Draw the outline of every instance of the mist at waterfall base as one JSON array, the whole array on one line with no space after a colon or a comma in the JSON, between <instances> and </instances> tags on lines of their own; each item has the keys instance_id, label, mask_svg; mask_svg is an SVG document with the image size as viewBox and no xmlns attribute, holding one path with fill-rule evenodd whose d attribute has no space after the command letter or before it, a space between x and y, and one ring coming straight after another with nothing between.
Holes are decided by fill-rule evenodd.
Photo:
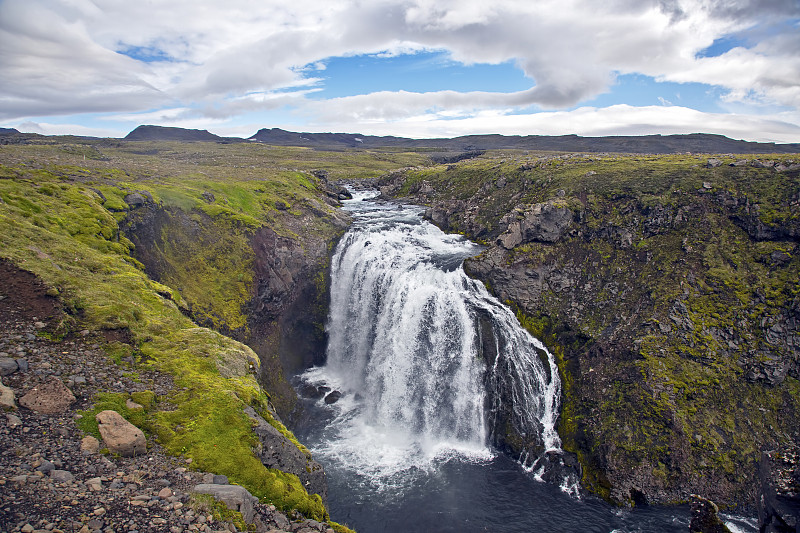
<instances>
[{"instance_id":1,"label":"mist at waterfall base","mask_svg":"<svg viewBox=\"0 0 800 533\"><path fill-rule=\"evenodd\" d=\"M524 431L536 432L544 450L558 450L561 444L555 429L561 387L553 358L539 342L520 327L512 312L489 294L481 283L469 278L460 267L464 259L480 252L480 247L459 236L446 234L422 219L421 208L374 200L375 192L357 192L345 206L355 221L338 245L331 263L331 299L326 366L312 368L295 380L305 409L294 430L328 472L330 517L363 533L392 532L529 532L533 531L630 532L687 532L690 516L687 507L622 510L591 496L578 497L577 480L567 476L556 485L539 481L536 459L530 456L525 466L490 448L489 441L498 396L490 390L503 387L502 397L514 404L510 422ZM477 316L491 317L496 359L488 362L480 350L486 343ZM733 531L756 531L754 520L728 517ZM323 400L328 391L340 391L341 397L331 405Z\"/></svg>"}]
</instances>

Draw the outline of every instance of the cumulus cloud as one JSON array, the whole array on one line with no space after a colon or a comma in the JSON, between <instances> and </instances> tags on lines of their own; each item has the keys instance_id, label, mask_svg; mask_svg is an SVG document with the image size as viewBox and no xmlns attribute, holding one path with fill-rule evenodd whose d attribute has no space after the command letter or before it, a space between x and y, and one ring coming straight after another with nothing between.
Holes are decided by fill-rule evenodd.
<instances>
[{"instance_id":1,"label":"cumulus cloud","mask_svg":"<svg viewBox=\"0 0 800 533\"><path fill-rule=\"evenodd\" d=\"M722 87L728 101L800 107L800 32L795 21L800 17L800 5L794 0L610 0L600 3L589 0L495 0L406 0L269 2L192 0L174 0L160 4L106 0L2 0L0 8L0 120L63 114L110 112L132 116L150 111L168 122L206 118L213 121L262 110L290 107L318 122L364 123L407 120L411 117L462 117L527 109L556 110L573 107L611 89L620 74L638 73L669 82L697 82ZM515 62L530 80L530 89L510 93L438 91L426 93L387 91L319 101L312 91L324 86L323 69L328 58L352 55L412 53L425 50L445 51L453 61L465 64ZM766 31L757 41L713 57L698 57L698 53L725 36ZM178 114L159 115L159 109L179 109Z\"/></svg>"}]
</instances>

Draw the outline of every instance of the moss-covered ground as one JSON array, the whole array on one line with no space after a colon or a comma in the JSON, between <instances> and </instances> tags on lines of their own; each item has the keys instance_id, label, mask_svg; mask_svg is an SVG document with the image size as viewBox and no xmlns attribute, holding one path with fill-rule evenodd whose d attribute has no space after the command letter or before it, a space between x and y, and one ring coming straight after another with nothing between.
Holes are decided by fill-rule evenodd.
<instances>
[{"instance_id":1,"label":"moss-covered ground","mask_svg":"<svg viewBox=\"0 0 800 533\"><path fill-rule=\"evenodd\" d=\"M386 170L423 162L421 155L354 152L324 152L250 144L180 143L128 143L111 140L83 141L43 138L36 144L0 146L0 256L39 276L62 301L67 312L53 337L57 339L85 329L123 331L128 342L109 343L107 350L111 361L136 367L154 367L173 376L175 388L167 397L138 398L144 410L128 410L121 395L106 394L97 397L95 410L114 407L172 453L192 458L194 467L223 474L283 510L297 510L308 518L327 519L327 513L319 496L307 494L296 476L267 468L254 456L255 436L243 408L251 405L296 443L290 432L272 416L268 393L262 390L249 366L259 359L250 348L213 330L201 327L187 316L189 307L205 325L235 329L246 325L246 303L252 292L252 254L247 235L257 228L268 227L281 235L290 235L296 206L314 210L322 217L333 208L323 202L322 184L309 170L326 169L331 178L374 176ZM133 245L119 228L136 206L127 204L125 198L133 192L147 196L160 208L178 210L187 218L216 227L215 239L198 239L193 247L167 251L164 255L178 262L164 285L149 278L134 255ZM90 415L85 430L95 432Z\"/></svg>"}]
</instances>

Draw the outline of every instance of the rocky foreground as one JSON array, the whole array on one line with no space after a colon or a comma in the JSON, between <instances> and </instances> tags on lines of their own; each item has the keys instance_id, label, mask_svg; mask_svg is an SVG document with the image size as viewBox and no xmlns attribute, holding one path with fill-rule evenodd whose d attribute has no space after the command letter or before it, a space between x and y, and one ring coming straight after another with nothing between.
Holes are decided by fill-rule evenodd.
<instances>
[{"instance_id":1,"label":"rocky foreground","mask_svg":"<svg viewBox=\"0 0 800 533\"><path fill-rule=\"evenodd\" d=\"M49 340L47 334L59 319L60 311L56 300L45 295L45 289L29 274L4 265L0 274L0 399L4 413L0 414L0 532L118 532L250 531L295 532L331 531L327 526L298 516L288 517L270 505L262 504L241 487L227 484L227 477L192 470L191 461L166 455L150 438L145 451L129 458L103 450L106 443L84 434L76 425L98 391L131 392L150 390L161 396L173 387L170 377L151 370L129 373L111 361L103 349L106 339L85 331L60 341ZM234 513L202 493L214 494L239 513Z\"/></svg>"}]
</instances>

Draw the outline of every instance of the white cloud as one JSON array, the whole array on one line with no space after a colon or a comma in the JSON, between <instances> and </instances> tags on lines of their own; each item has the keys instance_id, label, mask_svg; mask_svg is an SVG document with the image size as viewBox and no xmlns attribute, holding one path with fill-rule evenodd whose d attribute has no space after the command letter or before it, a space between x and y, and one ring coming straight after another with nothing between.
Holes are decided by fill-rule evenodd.
<instances>
[{"instance_id":1,"label":"white cloud","mask_svg":"<svg viewBox=\"0 0 800 533\"><path fill-rule=\"evenodd\" d=\"M129 117L148 117L173 124L204 119L211 124L258 110L295 107L309 120L325 124L341 119L343 124L376 124L425 117L424 124L473 115L475 126L485 123L487 111L507 118L509 109L565 109L590 99L612 87L617 74L638 73L673 82L700 82L724 88L728 101L800 107L800 31L784 21L800 18L797 0L611 0L600 3L589 0L494 0L404 0L276 2L181 0L160 3L107 0L1 0L0 5L0 121L66 114L108 112ZM531 89L512 93L438 91L429 93L383 92L319 101L312 99L310 89L325 84L318 77L330 57L360 54L400 54L424 50L446 50L454 61L466 64L515 62L531 80ZM752 37L758 28L770 28L751 49L737 48L716 57L696 58L697 54L723 36L749 31ZM136 56L136 50L149 52L148 61L139 61L120 52ZM729 122L744 120L735 115Z\"/></svg>"}]
</instances>

